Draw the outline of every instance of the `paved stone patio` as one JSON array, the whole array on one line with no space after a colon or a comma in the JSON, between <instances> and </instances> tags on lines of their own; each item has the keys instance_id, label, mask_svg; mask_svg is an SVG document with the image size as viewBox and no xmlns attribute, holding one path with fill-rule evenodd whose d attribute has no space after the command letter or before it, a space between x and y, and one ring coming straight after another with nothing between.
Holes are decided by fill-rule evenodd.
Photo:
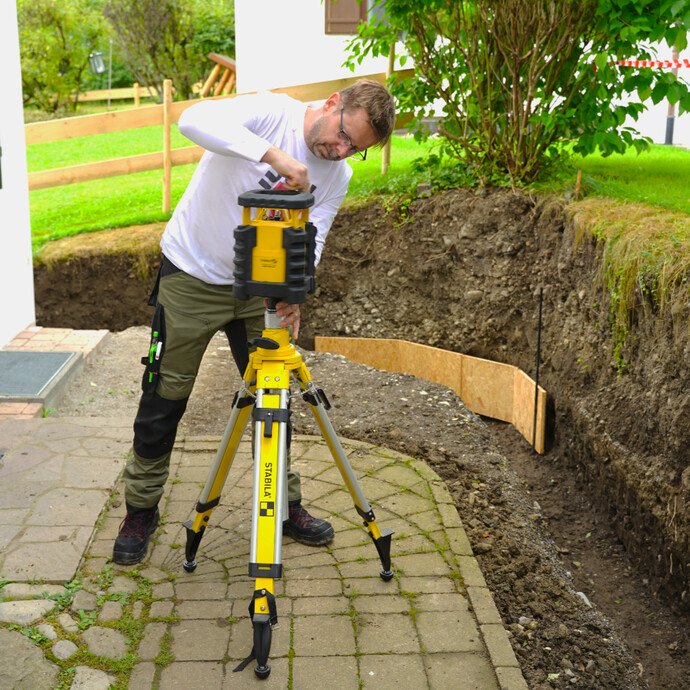
<instances>
[{"instance_id":1,"label":"paved stone patio","mask_svg":"<svg viewBox=\"0 0 690 690\"><path fill-rule=\"evenodd\" d=\"M247 576L252 478L249 445L243 441L224 492L199 549L197 570L190 575L182 569L185 535L181 523L191 515L220 439L187 437L178 441L162 506L163 520L148 559L137 567L120 567L108 561L124 508L120 485L104 511L74 581L57 585L9 583L0 592L0 643L10 656L26 660L0 670L0 687L55 688L57 681L70 688L186 688L193 687L322 689L326 684L339 688L462 688L518 690L527 687L495 606L443 481L425 464L386 449L341 439L364 492L374 508L379 527L393 529L393 580L387 583L379 578L380 561L321 437L296 437L293 444L293 465L303 476L303 501L317 515L331 519L337 535L329 547L306 547L286 538L283 551L284 577L277 585L279 626L274 632L270 661L272 673L264 682L254 676L252 663L239 674L232 670L251 650L251 624L247 613L254 582ZM86 428L86 435L107 434L99 424ZM5 523L17 508L3 508ZM122 455L118 433L112 452Z\"/></svg>"}]
</instances>

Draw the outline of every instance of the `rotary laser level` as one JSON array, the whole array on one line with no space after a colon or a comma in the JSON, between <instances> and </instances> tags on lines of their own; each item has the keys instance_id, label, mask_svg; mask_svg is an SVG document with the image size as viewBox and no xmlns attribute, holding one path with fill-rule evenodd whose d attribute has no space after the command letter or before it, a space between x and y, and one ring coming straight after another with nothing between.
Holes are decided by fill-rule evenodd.
<instances>
[{"instance_id":1,"label":"rotary laser level","mask_svg":"<svg viewBox=\"0 0 690 690\"><path fill-rule=\"evenodd\" d=\"M291 304L299 304L304 302L308 293L314 292L315 286L314 270L316 228L308 220L308 208L314 204L313 194L289 190L256 190L239 195L238 202L243 208L243 224L237 227L234 234L235 243L234 296L240 300L253 296L279 299Z\"/></svg>"}]
</instances>

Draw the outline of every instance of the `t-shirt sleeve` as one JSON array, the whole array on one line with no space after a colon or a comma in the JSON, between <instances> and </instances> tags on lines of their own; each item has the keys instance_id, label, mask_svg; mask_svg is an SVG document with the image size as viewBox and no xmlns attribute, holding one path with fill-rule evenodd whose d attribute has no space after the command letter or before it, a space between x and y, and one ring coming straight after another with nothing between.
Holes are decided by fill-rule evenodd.
<instances>
[{"instance_id":1,"label":"t-shirt sleeve","mask_svg":"<svg viewBox=\"0 0 690 690\"><path fill-rule=\"evenodd\" d=\"M324 247L326 238L335 217L341 205L347 191L352 174L352 170L349 165L345 165L343 174L340 178L338 182L333 185L325 199L312 209L310 215L310 220L316 227L316 241L315 262L318 266Z\"/></svg>"},{"instance_id":2,"label":"t-shirt sleeve","mask_svg":"<svg viewBox=\"0 0 690 690\"><path fill-rule=\"evenodd\" d=\"M190 140L209 151L222 155L239 157L254 162L259 162L271 145L261 134L269 129L274 121L282 116L283 106L273 94L259 94L220 100L205 100L184 110L179 119L178 126L181 133Z\"/></svg>"}]
</instances>

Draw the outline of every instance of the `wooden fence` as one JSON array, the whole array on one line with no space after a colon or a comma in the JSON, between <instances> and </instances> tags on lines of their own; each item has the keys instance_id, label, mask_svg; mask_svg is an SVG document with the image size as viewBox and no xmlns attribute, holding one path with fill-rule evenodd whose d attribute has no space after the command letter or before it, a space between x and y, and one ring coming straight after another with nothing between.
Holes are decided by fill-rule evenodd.
<instances>
[{"instance_id":1,"label":"wooden fence","mask_svg":"<svg viewBox=\"0 0 690 690\"><path fill-rule=\"evenodd\" d=\"M94 90L83 92L78 95L78 102L89 102L113 100L132 100L134 107L140 107L142 97L147 98L156 98L156 92L150 87L141 87L136 81L132 87L126 87L98 90Z\"/></svg>"},{"instance_id":2,"label":"wooden fence","mask_svg":"<svg viewBox=\"0 0 690 690\"><path fill-rule=\"evenodd\" d=\"M163 124L162 151L29 173L29 189L33 190L58 186L132 173L163 168L163 212L169 213L171 209L171 167L197 162L203 153L203 149L198 146L171 149L170 142L171 129L185 109L199 102L198 99L172 102L172 83L167 79L164 85L164 100L162 104L143 106L138 108L29 124L25 125L26 144L30 145ZM302 85L272 89L273 93L284 93L305 102L323 99L355 82L358 76ZM366 76L383 84L386 80L386 73L379 73ZM230 94L211 98L233 98L240 94ZM407 70L399 73L408 74Z\"/></svg>"}]
</instances>

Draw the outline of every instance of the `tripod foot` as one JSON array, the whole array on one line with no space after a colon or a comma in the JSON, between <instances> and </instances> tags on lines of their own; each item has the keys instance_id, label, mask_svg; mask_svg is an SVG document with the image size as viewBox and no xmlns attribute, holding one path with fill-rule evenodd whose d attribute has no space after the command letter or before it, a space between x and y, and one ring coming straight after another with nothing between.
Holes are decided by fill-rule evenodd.
<instances>
[{"instance_id":1,"label":"tripod foot","mask_svg":"<svg viewBox=\"0 0 690 690\"><path fill-rule=\"evenodd\" d=\"M183 567L186 572L190 573L194 572L197 566L196 560L191 562L186 561L183 563Z\"/></svg>"},{"instance_id":2,"label":"tripod foot","mask_svg":"<svg viewBox=\"0 0 690 690\"><path fill-rule=\"evenodd\" d=\"M253 641L254 647L253 649L257 664L254 670L255 674L258 678L265 679L270 675L271 668L268 664L268 657L270 650L272 634L272 629L269 621L261 622L253 621Z\"/></svg>"},{"instance_id":3,"label":"tripod foot","mask_svg":"<svg viewBox=\"0 0 690 690\"><path fill-rule=\"evenodd\" d=\"M383 570L380 572L380 576L382 580L387 582L391 580L394 576L394 574L392 570Z\"/></svg>"},{"instance_id":4,"label":"tripod foot","mask_svg":"<svg viewBox=\"0 0 690 690\"><path fill-rule=\"evenodd\" d=\"M257 665L254 670L256 676L261 679L265 679L270 675L271 667L267 665L263 666Z\"/></svg>"}]
</instances>

